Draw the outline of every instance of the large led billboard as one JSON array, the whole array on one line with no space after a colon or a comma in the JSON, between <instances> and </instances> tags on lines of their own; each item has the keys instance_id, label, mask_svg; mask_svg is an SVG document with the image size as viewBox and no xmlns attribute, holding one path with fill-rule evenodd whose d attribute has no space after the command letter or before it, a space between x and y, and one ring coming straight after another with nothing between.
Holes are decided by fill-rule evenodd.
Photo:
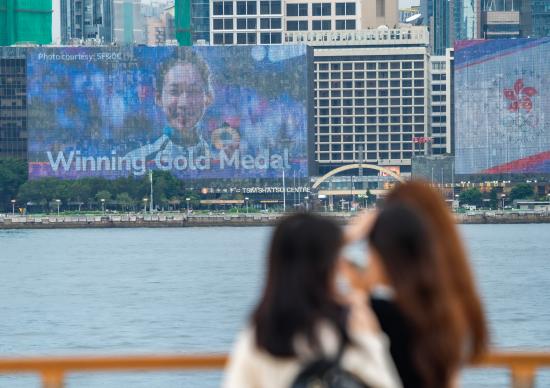
<instances>
[{"instance_id":1,"label":"large led billboard","mask_svg":"<svg viewBox=\"0 0 550 388\"><path fill-rule=\"evenodd\" d=\"M455 47L454 90L456 171L461 174L522 173L550 173L550 38L537 39L502 39L475 41L459 41Z\"/></svg>"},{"instance_id":2,"label":"large led billboard","mask_svg":"<svg viewBox=\"0 0 550 388\"><path fill-rule=\"evenodd\" d=\"M166 170L183 179L220 178L267 178L280 177L283 171L294 176L308 176L308 56L306 46L280 46L186 47L72 48L30 50L27 61L28 133L29 174L31 178L52 177L71 179L93 176L111 178L126 176L143 176L150 169Z\"/></svg>"}]
</instances>

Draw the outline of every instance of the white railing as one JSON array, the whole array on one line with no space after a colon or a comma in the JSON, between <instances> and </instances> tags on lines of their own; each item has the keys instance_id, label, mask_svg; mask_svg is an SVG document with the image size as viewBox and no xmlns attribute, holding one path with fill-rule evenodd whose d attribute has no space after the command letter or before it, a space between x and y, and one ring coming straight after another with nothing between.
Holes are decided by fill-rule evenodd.
<instances>
[{"instance_id":1,"label":"white railing","mask_svg":"<svg viewBox=\"0 0 550 388\"><path fill-rule=\"evenodd\" d=\"M284 32L284 43L289 44L308 44L314 46L353 45L429 45L429 34L427 28L422 26L416 26L397 29L374 29L351 31L332 31Z\"/></svg>"}]
</instances>

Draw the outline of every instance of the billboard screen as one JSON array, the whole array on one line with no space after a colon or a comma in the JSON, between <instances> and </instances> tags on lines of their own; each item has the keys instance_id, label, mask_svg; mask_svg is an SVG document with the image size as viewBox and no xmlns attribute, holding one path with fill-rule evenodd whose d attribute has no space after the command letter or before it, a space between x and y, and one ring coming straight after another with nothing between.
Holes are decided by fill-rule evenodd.
<instances>
[{"instance_id":1,"label":"billboard screen","mask_svg":"<svg viewBox=\"0 0 550 388\"><path fill-rule=\"evenodd\" d=\"M458 41L455 47L454 93L456 156L456 172L463 174L538 173L550 173L550 38L542 39L500 39L481 41Z\"/></svg>"},{"instance_id":2,"label":"billboard screen","mask_svg":"<svg viewBox=\"0 0 550 388\"><path fill-rule=\"evenodd\" d=\"M298 176L307 176L308 80L308 58L306 46L279 46L187 47L73 48L30 50L27 61L28 132L29 178L52 177L64 178L143 176L150 169L166 170L183 179L252 178L280 177L283 171Z\"/></svg>"}]
</instances>

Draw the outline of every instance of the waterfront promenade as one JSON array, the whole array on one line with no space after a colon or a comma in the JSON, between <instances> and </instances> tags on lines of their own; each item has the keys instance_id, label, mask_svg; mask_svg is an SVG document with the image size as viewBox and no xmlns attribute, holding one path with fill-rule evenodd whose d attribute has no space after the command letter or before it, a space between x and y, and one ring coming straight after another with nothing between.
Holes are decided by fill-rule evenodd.
<instances>
[{"instance_id":1,"label":"waterfront promenade","mask_svg":"<svg viewBox=\"0 0 550 388\"><path fill-rule=\"evenodd\" d=\"M252 226L273 225L284 213L277 213L203 214L188 214L178 212L160 212L158 213L135 213L92 215L29 215L25 216L6 214L8 215L0 215L0 229L52 229L75 228L133 228L146 227L151 228L174 227L213 226ZM458 224L511 224L534 223L550 223L550 213L546 212L512 211L479 211L464 213L454 213ZM351 212L331 212L324 215L336 218L339 222L344 222L357 213Z\"/></svg>"}]
</instances>

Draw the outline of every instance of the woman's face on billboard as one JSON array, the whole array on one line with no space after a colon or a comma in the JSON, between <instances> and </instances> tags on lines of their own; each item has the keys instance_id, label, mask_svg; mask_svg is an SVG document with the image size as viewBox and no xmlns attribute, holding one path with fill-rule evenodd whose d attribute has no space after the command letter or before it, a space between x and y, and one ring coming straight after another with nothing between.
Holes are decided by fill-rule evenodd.
<instances>
[{"instance_id":1,"label":"woman's face on billboard","mask_svg":"<svg viewBox=\"0 0 550 388\"><path fill-rule=\"evenodd\" d=\"M210 102L211 97L208 92L208 86L201 76L200 71L192 63L178 62L165 73L160 96L157 94L157 101L163 110L171 127L181 133L178 134L184 137L192 136L193 129L200 120Z\"/></svg>"}]
</instances>

